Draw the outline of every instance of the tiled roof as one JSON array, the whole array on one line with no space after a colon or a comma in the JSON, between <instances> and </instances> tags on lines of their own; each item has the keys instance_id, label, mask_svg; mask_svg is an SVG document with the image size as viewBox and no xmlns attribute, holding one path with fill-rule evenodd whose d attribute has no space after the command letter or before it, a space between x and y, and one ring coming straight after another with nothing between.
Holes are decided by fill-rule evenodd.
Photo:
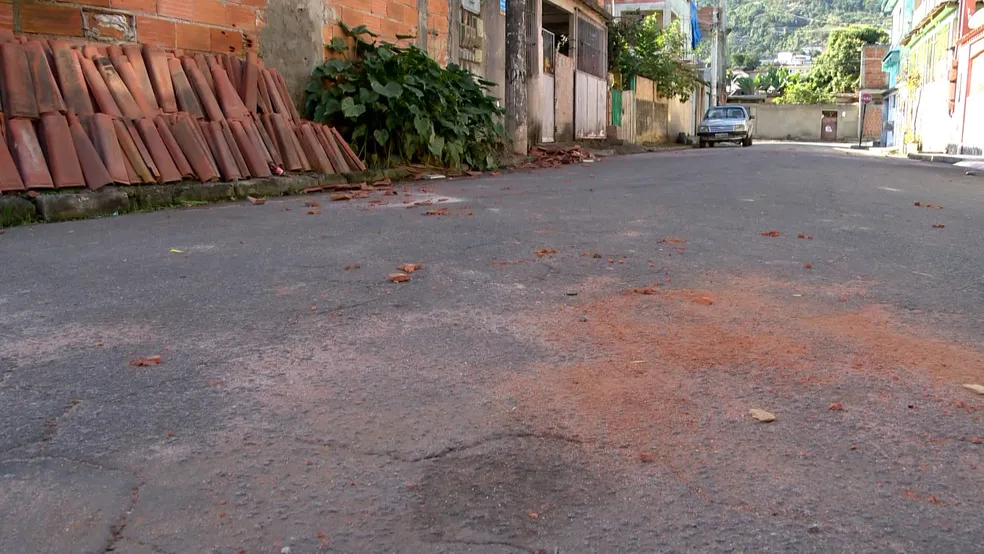
<instances>
[{"instance_id":1,"label":"tiled roof","mask_svg":"<svg viewBox=\"0 0 984 554\"><path fill-rule=\"evenodd\" d=\"M310 171L336 173L364 170L365 166L334 128L303 120L292 103L283 76L250 52L245 60L227 55L210 55L168 51L145 45L110 45L29 37L0 31L0 101L0 193L33 189L87 187L95 190L111 183L124 184L174 183L187 179L207 181L266 177L286 171Z\"/></svg>"}]
</instances>

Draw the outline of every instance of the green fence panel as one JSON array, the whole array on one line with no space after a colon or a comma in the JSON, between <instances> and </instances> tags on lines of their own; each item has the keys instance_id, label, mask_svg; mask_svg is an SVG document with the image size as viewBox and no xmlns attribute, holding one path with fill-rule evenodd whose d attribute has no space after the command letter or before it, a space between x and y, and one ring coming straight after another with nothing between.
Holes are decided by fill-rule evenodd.
<instances>
[{"instance_id":1,"label":"green fence panel","mask_svg":"<svg viewBox=\"0 0 984 554\"><path fill-rule=\"evenodd\" d=\"M611 103L612 125L617 126L621 126L622 122L622 91L614 87L611 91Z\"/></svg>"}]
</instances>

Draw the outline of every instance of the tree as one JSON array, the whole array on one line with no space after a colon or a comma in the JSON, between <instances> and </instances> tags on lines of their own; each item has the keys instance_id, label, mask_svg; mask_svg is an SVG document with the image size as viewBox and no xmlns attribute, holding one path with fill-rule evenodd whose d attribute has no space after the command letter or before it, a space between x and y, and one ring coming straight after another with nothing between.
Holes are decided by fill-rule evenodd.
<instances>
[{"instance_id":1,"label":"tree","mask_svg":"<svg viewBox=\"0 0 984 554\"><path fill-rule=\"evenodd\" d=\"M676 25L661 30L661 19L651 15L644 18L624 17L609 23L609 70L626 76L638 75L653 81L659 94L664 97L678 97L685 102L697 86L704 83L698 76L697 69L685 56L688 52L687 39Z\"/></svg>"},{"instance_id":2,"label":"tree","mask_svg":"<svg viewBox=\"0 0 984 554\"><path fill-rule=\"evenodd\" d=\"M758 85L755 78L748 76L737 78L734 82L738 89L740 95L754 95L758 90Z\"/></svg>"},{"instance_id":3,"label":"tree","mask_svg":"<svg viewBox=\"0 0 984 554\"><path fill-rule=\"evenodd\" d=\"M816 58L810 77L829 94L854 92L858 91L861 66L861 50L864 45L884 43L888 40L888 36L883 30L869 26L851 26L846 28L833 30L830 34L825 51Z\"/></svg>"},{"instance_id":4,"label":"tree","mask_svg":"<svg viewBox=\"0 0 984 554\"><path fill-rule=\"evenodd\" d=\"M818 104L831 103L834 97L813 81L811 76L805 76L797 74L789 75L785 88L782 95L775 99L775 103L782 104Z\"/></svg>"},{"instance_id":5,"label":"tree","mask_svg":"<svg viewBox=\"0 0 984 554\"><path fill-rule=\"evenodd\" d=\"M732 64L737 67L747 71L752 71L758 68L760 64L759 58L757 55L740 52L732 54Z\"/></svg>"},{"instance_id":6,"label":"tree","mask_svg":"<svg viewBox=\"0 0 984 554\"><path fill-rule=\"evenodd\" d=\"M760 73L755 79L757 90L767 93L781 95L788 84L791 73L787 68L774 66L769 68L767 72Z\"/></svg>"}]
</instances>

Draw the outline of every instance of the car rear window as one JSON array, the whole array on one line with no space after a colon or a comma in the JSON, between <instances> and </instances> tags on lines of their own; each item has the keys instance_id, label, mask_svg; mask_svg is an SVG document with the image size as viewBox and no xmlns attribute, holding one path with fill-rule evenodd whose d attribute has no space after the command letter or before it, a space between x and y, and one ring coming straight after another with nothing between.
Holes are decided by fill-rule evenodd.
<instances>
[{"instance_id":1,"label":"car rear window","mask_svg":"<svg viewBox=\"0 0 984 554\"><path fill-rule=\"evenodd\" d=\"M713 108L707 111L706 119L742 119L745 117L745 113L742 108L732 107L730 108Z\"/></svg>"}]
</instances>

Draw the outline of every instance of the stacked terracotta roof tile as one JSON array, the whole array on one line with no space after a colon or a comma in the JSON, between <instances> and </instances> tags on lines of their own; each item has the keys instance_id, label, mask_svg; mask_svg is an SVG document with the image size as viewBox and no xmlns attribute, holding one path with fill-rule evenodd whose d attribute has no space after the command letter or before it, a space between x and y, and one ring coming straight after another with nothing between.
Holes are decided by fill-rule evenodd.
<instances>
[{"instance_id":1,"label":"stacked terracotta roof tile","mask_svg":"<svg viewBox=\"0 0 984 554\"><path fill-rule=\"evenodd\" d=\"M109 184L175 183L186 179L230 181L290 171L337 173L365 170L365 166L334 128L302 120L290 99L284 79L276 69L268 68L251 52L245 60L225 55L187 54L144 45L107 45L11 35L0 35L0 116L0 192L34 189L82 187L98 189Z\"/></svg>"}]
</instances>

